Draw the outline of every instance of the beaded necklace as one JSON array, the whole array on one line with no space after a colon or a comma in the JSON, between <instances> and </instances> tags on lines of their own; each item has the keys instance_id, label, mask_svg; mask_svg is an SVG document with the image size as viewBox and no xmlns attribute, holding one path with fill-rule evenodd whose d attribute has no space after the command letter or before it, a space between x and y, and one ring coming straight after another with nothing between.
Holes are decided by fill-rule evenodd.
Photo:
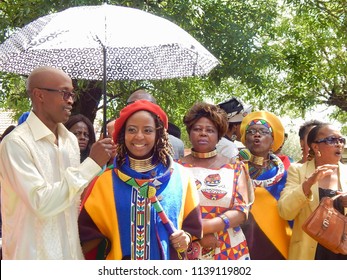
<instances>
[{"instance_id":1,"label":"beaded necklace","mask_svg":"<svg viewBox=\"0 0 347 280\"><path fill-rule=\"evenodd\" d=\"M249 165L249 174L251 178L257 178L262 174L276 166L272 161L269 161L267 165L266 166L262 165L255 164L255 163L251 161L248 165Z\"/></svg>"},{"instance_id":2,"label":"beaded necklace","mask_svg":"<svg viewBox=\"0 0 347 280\"><path fill-rule=\"evenodd\" d=\"M285 168L283 163L279 157L278 157L274 154L270 154L270 159L268 167L264 169L264 168L257 169L256 167L250 166L249 167L250 178L257 178L262 174L274 167L276 166L278 169L276 175L271 178L263 180L252 179L255 185L255 187L262 187L267 188L265 187L270 187L278 183L282 178L285 172Z\"/></svg>"}]
</instances>

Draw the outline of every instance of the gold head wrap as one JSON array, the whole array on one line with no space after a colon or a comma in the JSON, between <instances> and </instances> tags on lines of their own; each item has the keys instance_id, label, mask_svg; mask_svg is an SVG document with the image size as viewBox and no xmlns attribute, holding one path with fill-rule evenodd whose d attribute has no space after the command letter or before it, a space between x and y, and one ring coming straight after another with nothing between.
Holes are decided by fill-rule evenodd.
<instances>
[{"instance_id":1,"label":"gold head wrap","mask_svg":"<svg viewBox=\"0 0 347 280\"><path fill-rule=\"evenodd\" d=\"M284 135L285 131L283 126L280 120L277 116L270 112L264 111L255 111L257 112L252 112L243 118L240 128L241 137L241 141L245 146L246 131L251 122L258 120L264 120L271 128L274 141L273 143L272 150L275 151L283 144L284 140Z\"/></svg>"}]
</instances>

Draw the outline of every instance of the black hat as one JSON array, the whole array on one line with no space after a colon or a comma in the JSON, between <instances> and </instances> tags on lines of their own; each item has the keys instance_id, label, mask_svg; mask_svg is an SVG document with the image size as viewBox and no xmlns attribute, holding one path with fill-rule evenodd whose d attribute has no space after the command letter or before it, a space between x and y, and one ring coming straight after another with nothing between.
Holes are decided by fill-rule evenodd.
<instances>
[{"instance_id":1,"label":"black hat","mask_svg":"<svg viewBox=\"0 0 347 280\"><path fill-rule=\"evenodd\" d=\"M179 127L174 124L170 122L168 124L168 133L178 138L181 138L181 131Z\"/></svg>"},{"instance_id":2,"label":"black hat","mask_svg":"<svg viewBox=\"0 0 347 280\"><path fill-rule=\"evenodd\" d=\"M236 123L237 122L241 122L244 117L252 111L252 106L244 103L242 101L235 97L232 98L217 105L226 112L228 116L228 122Z\"/></svg>"}]
</instances>

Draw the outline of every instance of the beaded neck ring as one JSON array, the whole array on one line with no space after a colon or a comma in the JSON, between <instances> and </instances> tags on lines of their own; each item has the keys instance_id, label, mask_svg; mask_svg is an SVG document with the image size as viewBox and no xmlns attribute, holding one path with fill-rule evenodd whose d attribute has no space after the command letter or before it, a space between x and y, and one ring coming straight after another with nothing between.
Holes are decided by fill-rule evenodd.
<instances>
[{"instance_id":1,"label":"beaded neck ring","mask_svg":"<svg viewBox=\"0 0 347 280\"><path fill-rule=\"evenodd\" d=\"M132 158L129 155L129 160L130 166L131 168L138 172L146 172L153 169L156 165L152 163L153 156L152 156L149 158L140 160Z\"/></svg>"},{"instance_id":2,"label":"beaded neck ring","mask_svg":"<svg viewBox=\"0 0 347 280\"><path fill-rule=\"evenodd\" d=\"M200 158L211 158L217 155L217 150L216 148L212 151L204 153L202 152L197 152L192 149L191 148L191 153L193 157Z\"/></svg>"},{"instance_id":3,"label":"beaded neck ring","mask_svg":"<svg viewBox=\"0 0 347 280\"><path fill-rule=\"evenodd\" d=\"M273 177L268 179L262 180L253 179L254 185L256 187L270 187L278 183L282 178L285 172L285 168L283 163L279 157L278 157L274 154L270 154L270 160L278 169L277 174ZM251 173L251 170L248 171Z\"/></svg>"}]
</instances>

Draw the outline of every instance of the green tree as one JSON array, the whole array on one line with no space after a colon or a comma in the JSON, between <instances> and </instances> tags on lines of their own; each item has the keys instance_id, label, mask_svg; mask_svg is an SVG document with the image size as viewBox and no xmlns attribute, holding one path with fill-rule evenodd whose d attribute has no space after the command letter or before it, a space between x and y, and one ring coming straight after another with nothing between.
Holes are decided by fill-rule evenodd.
<instances>
[{"instance_id":1,"label":"green tree","mask_svg":"<svg viewBox=\"0 0 347 280\"><path fill-rule=\"evenodd\" d=\"M206 77L198 77L157 81L108 82L108 117L114 116L124 106L127 96L138 87L144 87L156 97L160 105L165 108L171 121L182 127L182 117L186 111L195 101L204 99L213 102L219 102L233 95L238 96L249 103L253 104L255 109L267 109L280 115L284 114L304 117L306 111L321 103L336 107L337 111L331 116L345 122L347 105L346 94L346 66L346 9L345 0L310 0L306 1L296 0L287 0L282 2L277 0L189 0L156 1L152 0L134 1L109 1L107 3L138 8L166 18L174 22L191 34L218 58L221 63ZM103 1L89 1L77 0L73 1L21 0L13 1L5 0L0 3L0 41L5 40L14 30L47 13L60 11L72 6L85 5L98 5ZM29 108L22 77L6 73L0 73L1 89L1 107L18 109L18 114ZM101 83L97 81L74 81L80 98L73 109L88 116L93 120L98 109L100 109Z\"/></svg>"}]
</instances>

